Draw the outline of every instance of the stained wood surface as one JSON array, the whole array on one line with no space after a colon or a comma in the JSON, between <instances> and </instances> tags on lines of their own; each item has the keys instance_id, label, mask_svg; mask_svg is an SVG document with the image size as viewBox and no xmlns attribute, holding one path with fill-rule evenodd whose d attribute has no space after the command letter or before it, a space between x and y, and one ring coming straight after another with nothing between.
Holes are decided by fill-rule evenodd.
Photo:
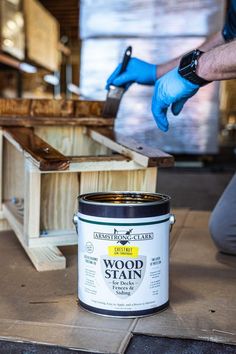
<instances>
[{"instance_id":1,"label":"stained wood surface","mask_svg":"<svg viewBox=\"0 0 236 354\"><path fill-rule=\"evenodd\" d=\"M88 135L93 139L103 144L111 149L116 151L132 159L138 163L145 167L155 166L164 167L169 167L174 165L174 157L156 148L152 148L145 145L144 143L140 144L140 142L134 138L128 137L111 129L107 128L97 128L95 129L88 129Z\"/></svg>"},{"instance_id":2,"label":"stained wood surface","mask_svg":"<svg viewBox=\"0 0 236 354\"><path fill-rule=\"evenodd\" d=\"M4 136L11 140L13 139L13 143L18 144L21 149L26 152L30 154L31 157L38 166L40 170L44 171L57 170L65 170L69 168L69 159L59 152L36 135L35 135L33 130L29 128L9 128L4 131Z\"/></svg>"},{"instance_id":3,"label":"stained wood surface","mask_svg":"<svg viewBox=\"0 0 236 354\"><path fill-rule=\"evenodd\" d=\"M114 119L103 118L102 114L104 103L103 101L73 100L32 99L0 99L0 126L23 126L28 127L42 125L83 125L110 126L114 124Z\"/></svg>"}]
</instances>

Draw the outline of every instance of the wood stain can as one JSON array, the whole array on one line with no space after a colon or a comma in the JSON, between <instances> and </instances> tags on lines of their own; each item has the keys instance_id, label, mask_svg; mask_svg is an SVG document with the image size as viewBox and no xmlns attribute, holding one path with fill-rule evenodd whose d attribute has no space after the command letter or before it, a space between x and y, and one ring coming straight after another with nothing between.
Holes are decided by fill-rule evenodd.
<instances>
[{"instance_id":1,"label":"wood stain can","mask_svg":"<svg viewBox=\"0 0 236 354\"><path fill-rule=\"evenodd\" d=\"M137 192L100 192L86 194L79 196L78 214L74 215L74 222L77 226L78 236L78 301L83 308L97 314L119 317L136 317L149 315L167 308L169 303L169 235L171 226L174 222L174 216L170 214L170 197L162 194Z\"/></svg>"}]
</instances>

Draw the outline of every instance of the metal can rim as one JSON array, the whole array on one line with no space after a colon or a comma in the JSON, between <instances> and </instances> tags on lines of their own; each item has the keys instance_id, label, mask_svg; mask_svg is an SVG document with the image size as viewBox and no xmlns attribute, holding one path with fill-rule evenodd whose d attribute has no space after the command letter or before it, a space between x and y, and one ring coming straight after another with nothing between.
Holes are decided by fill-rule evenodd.
<instances>
[{"instance_id":1,"label":"metal can rim","mask_svg":"<svg viewBox=\"0 0 236 354\"><path fill-rule=\"evenodd\" d=\"M131 206L142 207L144 204L149 206L169 202L171 199L171 197L167 195L159 193L144 192L130 191L113 191L111 192L100 192L86 193L79 196L78 197L79 202L86 203L84 204L102 205L106 206L105 205L113 207L113 206L117 207L121 207L130 205ZM143 203L134 203L136 202L125 203L119 202L121 203L115 203L100 201L93 200L92 198L96 196L104 196L117 196L121 195L123 196L127 195L132 196L144 195L152 197L152 196L158 198L155 200L151 201L143 200Z\"/></svg>"}]
</instances>

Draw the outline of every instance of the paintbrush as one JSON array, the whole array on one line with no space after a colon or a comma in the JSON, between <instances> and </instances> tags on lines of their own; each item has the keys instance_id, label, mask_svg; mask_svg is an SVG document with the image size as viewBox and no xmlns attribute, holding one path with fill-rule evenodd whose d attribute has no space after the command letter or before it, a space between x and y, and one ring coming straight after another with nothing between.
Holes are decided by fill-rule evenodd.
<instances>
[{"instance_id":1,"label":"paintbrush","mask_svg":"<svg viewBox=\"0 0 236 354\"><path fill-rule=\"evenodd\" d=\"M103 117L110 117L115 118L117 114L120 102L123 95L125 91L125 87L119 87L112 85L110 85L108 91L103 111ZM123 73L125 71L132 54L132 48L130 45L126 50L123 59L120 70L119 75Z\"/></svg>"}]
</instances>

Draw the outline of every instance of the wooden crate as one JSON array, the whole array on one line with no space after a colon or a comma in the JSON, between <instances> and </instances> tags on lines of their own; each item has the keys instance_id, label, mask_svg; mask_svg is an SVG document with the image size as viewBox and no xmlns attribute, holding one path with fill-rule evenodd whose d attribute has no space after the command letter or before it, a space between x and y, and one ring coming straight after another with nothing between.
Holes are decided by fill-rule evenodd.
<instances>
[{"instance_id":1,"label":"wooden crate","mask_svg":"<svg viewBox=\"0 0 236 354\"><path fill-rule=\"evenodd\" d=\"M25 44L24 25L24 21L23 14L21 11L21 0L16 1L4 0L0 0L0 36L1 50L21 60L23 60L25 56Z\"/></svg>"},{"instance_id":2,"label":"wooden crate","mask_svg":"<svg viewBox=\"0 0 236 354\"><path fill-rule=\"evenodd\" d=\"M60 29L59 24L55 17L37 0L24 0L25 33L26 37L26 55L29 60L34 62L39 65L51 71L58 71L59 67L59 57L58 46L60 34Z\"/></svg>"},{"instance_id":3,"label":"wooden crate","mask_svg":"<svg viewBox=\"0 0 236 354\"><path fill-rule=\"evenodd\" d=\"M7 219L18 238L37 270L41 271L66 268L65 258L56 246L77 244L77 237L72 221L73 214L77 211L77 199L78 195L89 192L125 190L155 192L156 186L157 170L159 166L173 166L173 157L156 149L151 149L144 146L133 140L115 132L112 127L107 126L105 118L97 117L97 121L103 122L103 126L99 127L95 122L94 111L98 111L102 104L97 102L61 101L49 101L47 107L45 102L23 100L18 108L19 101L7 100L0 100L0 113L2 160L2 188L1 192L2 208L2 217ZM77 124L65 124L63 112L56 111L59 105L64 103L64 109L68 111L70 117L66 117L69 121L74 119L72 113L77 115ZM20 124L19 111L23 117L21 127L7 127L7 118L9 122L16 120ZM89 119L92 115L90 125L78 124L80 119L84 122ZM34 121L30 127L23 127L24 121ZM25 116L29 111L30 106L31 118ZM82 112L84 106L88 110ZM43 103L44 111L40 110ZM48 126L49 116L51 124Z\"/></svg>"}]
</instances>

